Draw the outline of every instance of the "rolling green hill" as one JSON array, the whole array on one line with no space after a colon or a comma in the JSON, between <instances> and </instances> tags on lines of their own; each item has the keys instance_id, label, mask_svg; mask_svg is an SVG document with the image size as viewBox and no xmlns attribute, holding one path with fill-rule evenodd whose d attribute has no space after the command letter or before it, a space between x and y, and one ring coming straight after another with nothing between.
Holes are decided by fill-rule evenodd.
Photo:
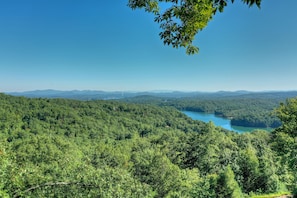
<instances>
[{"instance_id":1,"label":"rolling green hill","mask_svg":"<svg viewBox=\"0 0 297 198\"><path fill-rule=\"evenodd\" d=\"M216 115L231 119L231 125L237 126L267 128L278 128L281 124L274 111L278 106L288 98L297 97L297 92L293 91L289 92L253 92L239 91L237 92L219 92L204 94L199 94L186 97L159 97L148 95L122 99L122 100L130 103L145 104L153 104L159 106L167 106L174 107L179 110L212 113Z\"/></svg>"},{"instance_id":2,"label":"rolling green hill","mask_svg":"<svg viewBox=\"0 0 297 198\"><path fill-rule=\"evenodd\" d=\"M242 197L257 194L296 190L296 155L295 126L290 121L274 132L257 131L252 133L238 134L217 128L211 123L204 123L192 120L174 108L143 104L131 104L115 101L81 101L65 99L49 99L17 97L0 94L0 197L7 197ZM293 111L288 115L296 115L294 107L297 102L293 101L279 108L278 114L282 120L289 120L284 118L289 108Z\"/></svg>"}]
</instances>

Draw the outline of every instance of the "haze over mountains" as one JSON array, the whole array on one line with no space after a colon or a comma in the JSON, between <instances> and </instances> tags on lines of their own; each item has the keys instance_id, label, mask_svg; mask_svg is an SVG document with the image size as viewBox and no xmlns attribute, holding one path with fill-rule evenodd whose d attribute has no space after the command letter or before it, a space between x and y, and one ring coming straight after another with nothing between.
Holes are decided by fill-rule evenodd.
<instances>
[{"instance_id":1,"label":"haze over mountains","mask_svg":"<svg viewBox=\"0 0 297 198\"><path fill-rule=\"evenodd\" d=\"M17 96L21 96L33 98L62 98L84 100L95 100L99 99L103 100L114 99L119 99L135 97L140 96L167 97L174 98L195 97L202 98L232 97L257 97L255 98L269 97L276 98L274 97L286 98L297 97L297 91L271 91L255 92L242 90L238 91L229 91L207 92L200 92L198 91L194 92L172 91L146 91L142 92L124 91L106 91L84 90L79 90L65 91L48 89L46 90L40 90L20 92L6 92L6 94Z\"/></svg>"}]
</instances>

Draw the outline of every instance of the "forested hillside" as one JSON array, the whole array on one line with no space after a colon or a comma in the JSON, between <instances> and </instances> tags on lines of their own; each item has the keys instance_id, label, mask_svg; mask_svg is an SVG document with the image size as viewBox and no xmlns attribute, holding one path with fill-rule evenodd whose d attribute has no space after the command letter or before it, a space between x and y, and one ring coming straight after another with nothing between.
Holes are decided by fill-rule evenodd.
<instances>
[{"instance_id":1,"label":"forested hillside","mask_svg":"<svg viewBox=\"0 0 297 198\"><path fill-rule=\"evenodd\" d=\"M297 97L297 91L285 92L251 92L239 91L237 92L231 92L201 93L194 96L194 95L187 97L155 97L148 95L122 99L124 101L132 103L145 104L153 104L159 106L171 106L176 108L179 110L212 113L216 115L231 119L231 124L235 126L266 128L268 127L275 128L279 127L281 123L277 117L274 110L278 107L280 103L285 101L288 98Z\"/></svg>"},{"instance_id":2,"label":"forested hillside","mask_svg":"<svg viewBox=\"0 0 297 198\"><path fill-rule=\"evenodd\" d=\"M277 114L284 124L272 133L257 131L250 133L238 134L217 128L211 123L206 124L201 122L192 120L174 108L140 104L128 104L123 102L109 101L80 101L64 99L31 99L0 94L0 197L196 197L200 198L211 197L249 197L255 194L265 194L279 192L296 192L297 175L296 171L297 161L297 119L297 99L289 100L278 108Z\"/></svg>"},{"instance_id":3,"label":"forested hillside","mask_svg":"<svg viewBox=\"0 0 297 198\"><path fill-rule=\"evenodd\" d=\"M130 103L147 104L151 104L159 106L172 106L180 110L211 113L231 119L231 124L234 126L238 126L264 128L276 128L280 126L281 122L274 113L274 109L279 106L280 102L284 102L288 98L297 97L297 91L291 91L257 92L241 91L229 92L225 91L215 92L180 92L176 91L170 92L115 92L93 91L69 91L47 90L36 90L38 91L21 92L7 93L16 96L23 96L33 98L63 98L79 100L105 100L116 99Z\"/></svg>"}]
</instances>

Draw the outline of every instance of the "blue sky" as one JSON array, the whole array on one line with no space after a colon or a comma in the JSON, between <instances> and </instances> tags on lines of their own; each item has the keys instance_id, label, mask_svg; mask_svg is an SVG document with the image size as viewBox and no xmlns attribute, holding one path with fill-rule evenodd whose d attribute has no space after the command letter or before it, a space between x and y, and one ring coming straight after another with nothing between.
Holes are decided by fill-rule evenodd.
<instances>
[{"instance_id":1,"label":"blue sky","mask_svg":"<svg viewBox=\"0 0 297 198\"><path fill-rule=\"evenodd\" d=\"M223 13L218 13L205 29L196 36L195 44L201 49L198 55L190 56L186 55L184 49L173 49L163 44L158 35L159 31L159 25L153 22L153 16L141 10L132 11L125 0L102 1L91 0L0 0L0 92L36 90L40 89L79 90L132 91L165 90L197 91L242 90L260 91L269 90L297 90L297 21L297 0L263 0L261 11L255 7L249 8L238 0L235 4L229 4Z\"/></svg>"}]
</instances>

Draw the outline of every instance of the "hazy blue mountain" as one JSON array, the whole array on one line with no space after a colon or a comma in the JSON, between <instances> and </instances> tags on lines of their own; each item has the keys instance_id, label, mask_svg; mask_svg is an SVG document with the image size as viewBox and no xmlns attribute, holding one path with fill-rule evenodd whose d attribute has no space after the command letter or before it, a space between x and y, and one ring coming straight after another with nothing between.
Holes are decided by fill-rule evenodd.
<instances>
[{"instance_id":1,"label":"hazy blue mountain","mask_svg":"<svg viewBox=\"0 0 297 198\"><path fill-rule=\"evenodd\" d=\"M7 92L6 94L17 96L21 96L33 98L62 98L84 100L95 100L100 99L104 100L113 99L121 99L137 97L134 99L138 100L140 96L143 99L147 97L176 98L201 98L205 99L212 98L279 98L279 99L295 97L297 96L297 91L280 91L258 92L253 92L241 90L232 92L230 91L206 92L193 92L171 91L151 91L146 92L112 91L111 92L105 91L83 90L62 91L58 90L53 90L50 89L46 90L40 90L20 92Z\"/></svg>"},{"instance_id":2,"label":"hazy blue mountain","mask_svg":"<svg viewBox=\"0 0 297 198\"><path fill-rule=\"evenodd\" d=\"M116 92L108 92L100 91L84 90L80 91L80 90L65 91L53 90L36 90L36 91L16 92L7 93L7 94L15 96L23 96L33 98L62 98L73 99L84 100L88 100L105 99L103 100L110 99L118 99L126 97L132 97L137 95L135 93L121 92L120 91Z\"/></svg>"},{"instance_id":3,"label":"hazy blue mountain","mask_svg":"<svg viewBox=\"0 0 297 198\"><path fill-rule=\"evenodd\" d=\"M7 94L15 96L23 96L33 98L60 98L77 99L81 100L112 99L118 99L129 98L139 96L144 96L167 97L171 97L175 98L188 97L201 96L210 93L198 92L192 92L170 91L164 91L138 92L134 92L124 91L126 92L118 91L110 91L112 92L104 91L83 90L81 91L77 90L67 91L54 90L48 89L50 90L40 90L20 92L9 92L5 94Z\"/></svg>"}]
</instances>

